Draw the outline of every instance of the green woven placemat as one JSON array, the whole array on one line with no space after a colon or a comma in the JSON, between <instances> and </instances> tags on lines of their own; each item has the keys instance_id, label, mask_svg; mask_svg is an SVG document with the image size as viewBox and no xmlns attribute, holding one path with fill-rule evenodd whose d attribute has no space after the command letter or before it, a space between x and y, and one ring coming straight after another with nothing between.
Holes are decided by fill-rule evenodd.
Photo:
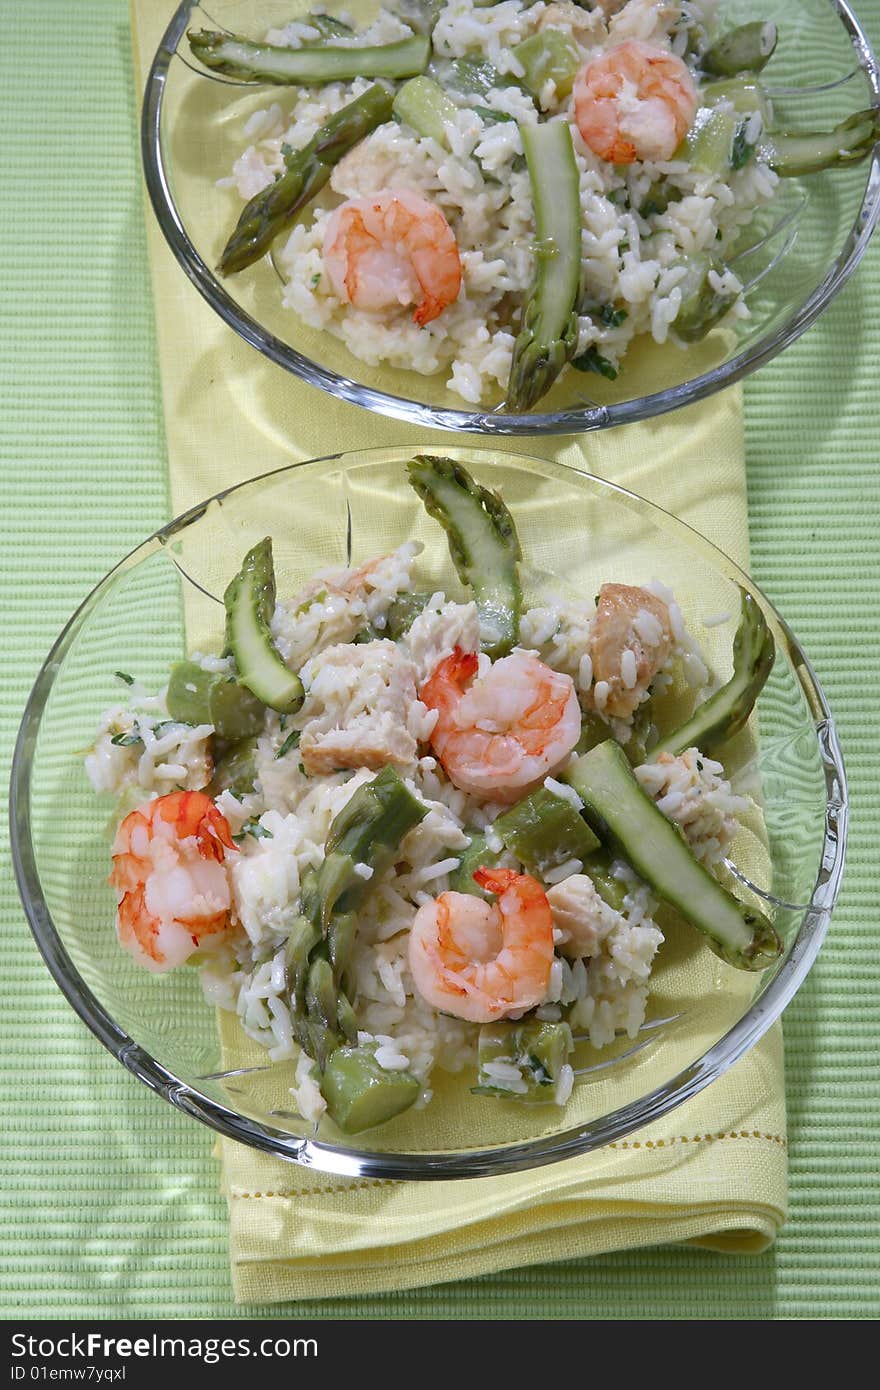
<instances>
[{"instance_id":1,"label":"green woven placemat","mask_svg":"<svg viewBox=\"0 0 880 1390\"><path fill-rule=\"evenodd\" d=\"M849 768L854 823L844 894L819 963L786 1014L791 1196L789 1221L774 1250L749 1261L687 1250L660 1250L515 1271L486 1279L372 1299L297 1306L297 1316L615 1318L876 1316L880 1311L880 1202L875 1174L880 1111L876 1048L880 1032L875 893L880 816L876 634L880 626L880 495L875 454L880 352L880 242L853 283L806 338L747 384L747 434L754 570L810 651L837 715ZM126 0L91 0L87 13L55 0L28 0L27 21L7 37L0 144L4 327L0 339L3 389L0 488L4 677L0 691L0 750L5 781L18 718L38 664L72 609L109 566L167 514L164 450L145 247ZM0 1313L4 1316L233 1316L227 1261L225 1205L218 1194L209 1133L147 1092L92 1039L55 989L30 940L12 880L4 841L0 902L3 937L0 1115ZM880 0L861 0L874 41L880 44Z\"/></svg>"}]
</instances>

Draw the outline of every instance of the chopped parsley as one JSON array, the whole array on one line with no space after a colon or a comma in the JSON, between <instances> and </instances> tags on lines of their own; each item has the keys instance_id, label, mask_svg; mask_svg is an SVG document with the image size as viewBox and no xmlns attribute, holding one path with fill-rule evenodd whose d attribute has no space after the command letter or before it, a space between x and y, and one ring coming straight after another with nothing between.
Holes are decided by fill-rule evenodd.
<instances>
[{"instance_id":1,"label":"chopped parsley","mask_svg":"<svg viewBox=\"0 0 880 1390\"><path fill-rule=\"evenodd\" d=\"M130 731L128 732L121 732L111 737L110 741L112 745L120 747L126 747L138 745L143 745L143 738L138 734Z\"/></svg>"},{"instance_id":2,"label":"chopped parsley","mask_svg":"<svg viewBox=\"0 0 880 1390\"><path fill-rule=\"evenodd\" d=\"M615 380L618 375L618 370L610 361L599 353L594 344L572 360L572 365L578 370L584 372L594 372L609 380Z\"/></svg>"},{"instance_id":3,"label":"chopped parsley","mask_svg":"<svg viewBox=\"0 0 880 1390\"><path fill-rule=\"evenodd\" d=\"M134 677L126 672L116 671L114 674L117 679L130 686L134 684Z\"/></svg>"},{"instance_id":4,"label":"chopped parsley","mask_svg":"<svg viewBox=\"0 0 880 1390\"><path fill-rule=\"evenodd\" d=\"M301 735L299 730L293 730L285 739L278 750L275 755L275 760L279 760L292 750L298 748Z\"/></svg>"},{"instance_id":5,"label":"chopped parsley","mask_svg":"<svg viewBox=\"0 0 880 1390\"><path fill-rule=\"evenodd\" d=\"M263 826L257 818L252 818L244 823L240 832L231 837L237 843L243 840L249 835L257 839L268 838L274 838L273 833L267 828Z\"/></svg>"}]
</instances>

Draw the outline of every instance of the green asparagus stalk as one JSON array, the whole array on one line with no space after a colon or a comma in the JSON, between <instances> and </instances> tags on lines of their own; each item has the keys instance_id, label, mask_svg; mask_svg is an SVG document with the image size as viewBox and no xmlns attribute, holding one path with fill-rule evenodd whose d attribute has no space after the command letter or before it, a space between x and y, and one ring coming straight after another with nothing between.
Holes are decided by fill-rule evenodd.
<instances>
[{"instance_id":1,"label":"green asparagus stalk","mask_svg":"<svg viewBox=\"0 0 880 1390\"><path fill-rule=\"evenodd\" d=\"M540 879L560 865L572 859L584 861L599 848L599 841L571 802L541 786L498 818L493 825L493 831L530 874Z\"/></svg>"},{"instance_id":2,"label":"green asparagus stalk","mask_svg":"<svg viewBox=\"0 0 880 1390\"><path fill-rule=\"evenodd\" d=\"M289 226L302 209L328 182L335 164L364 137L391 117L393 97L383 85L376 84L329 118L305 148L286 154L286 171L274 182L247 203L222 254L218 268L223 275L240 271L254 263L267 251L273 240Z\"/></svg>"},{"instance_id":3,"label":"green asparagus stalk","mask_svg":"<svg viewBox=\"0 0 880 1390\"><path fill-rule=\"evenodd\" d=\"M419 76L409 80L401 86L394 98L393 113L399 120L413 129L420 136L433 139L444 148L449 148L446 125L454 120L458 109L439 84L426 76Z\"/></svg>"},{"instance_id":4,"label":"green asparagus stalk","mask_svg":"<svg viewBox=\"0 0 880 1390\"><path fill-rule=\"evenodd\" d=\"M478 1072L477 1085L471 1089L475 1094L496 1096L503 1099L526 1101L552 1101L560 1073L574 1047L570 1026L565 1023L552 1023L531 1019L521 1022L501 1022L483 1025L480 1030L478 1044ZM486 1068L487 1064L502 1062L519 1068L520 1081L516 1091L501 1085Z\"/></svg>"},{"instance_id":5,"label":"green asparagus stalk","mask_svg":"<svg viewBox=\"0 0 880 1390\"><path fill-rule=\"evenodd\" d=\"M676 756L689 748L697 747L708 753L740 731L747 722L757 699L771 671L775 657L775 643L760 606L745 589L741 589L741 619L733 642L733 674L730 680L699 707L688 721L661 739L651 751L648 759L653 762L661 752Z\"/></svg>"},{"instance_id":6,"label":"green asparagus stalk","mask_svg":"<svg viewBox=\"0 0 880 1390\"><path fill-rule=\"evenodd\" d=\"M271 539L266 537L248 552L238 573L229 584L224 594L226 613L226 647L235 660L238 681L264 704L277 711L290 713L298 709L305 695L298 676L286 666L272 639L270 625L275 606L276 591Z\"/></svg>"},{"instance_id":7,"label":"green asparagus stalk","mask_svg":"<svg viewBox=\"0 0 880 1390\"><path fill-rule=\"evenodd\" d=\"M859 162L871 154L880 136L880 109L869 108L848 117L828 132L795 133L775 132L767 134L759 147L759 157L781 177L795 177L810 174Z\"/></svg>"},{"instance_id":8,"label":"green asparagus stalk","mask_svg":"<svg viewBox=\"0 0 880 1390\"><path fill-rule=\"evenodd\" d=\"M720 77L728 77L744 72L758 73L766 66L776 49L778 33L776 24L771 21L754 21L733 29L723 35L702 55L701 66L705 72Z\"/></svg>"},{"instance_id":9,"label":"green asparagus stalk","mask_svg":"<svg viewBox=\"0 0 880 1390\"><path fill-rule=\"evenodd\" d=\"M426 591L415 591L398 594L389 607L386 616L386 625L383 635L396 642L408 632L416 618L424 611L432 595Z\"/></svg>"},{"instance_id":10,"label":"green asparagus stalk","mask_svg":"<svg viewBox=\"0 0 880 1390\"><path fill-rule=\"evenodd\" d=\"M461 581L472 590L479 615L482 647L494 658L506 654L517 642L522 599L518 568L521 552L513 518L499 495L478 484L460 464L449 458L419 455L407 465L408 480L424 502L427 511L446 530L451 559Z\"/></svg>"},{"instance_id":11,"label":"green asparagus stalk","mask_svg":"<svg viewBox=\"0 0 880 1390\"><path fill-rule=\"evenodd\" d=\"M198 724L212 723L217 738L231 742L250 737L262 731L266 706L234 677L206 671L195 662L185 660L172 664L166 696L166 705L171 718L185 723Z\"/></svg>"},{"instance_id":12,"label":"green asparagus stalk","mask_svg":"<svg viewBox=\"0 0 880 1390\"><path fill-rule=\"evenodd\" d=\"M577 302L580 288L581 252L579 181L570 128L566 121L520 127L531 181L535 209L537 258L536 278L523 312L521 331L516 339L507 391L507 407L512 413L528 410L546 393L566 363L576 355L578 342Z\"/></svg>"},{"instance_id":13,"label":"green asparagus stalk","mask_svg":"<svg viewBox=\"0 0 880 1390\"><path fill-rule=\"evenodd\" d=\"M572 90L575 76L581 62L579 52L573 43L561 30L547 27L518 44L511 50L524 69L522 84L534 97L538 97L546 83L552 79L560 99L568 96Z\"/></svg>"},{"instance_id":14,"label":"green asparagus stalk","mask_svg":"<svg viewBox=\"0 0 880 1390\"><path fill-rule=\"evenodd\" d=\"M681 284L681 303L673 325L675 332L684 342L696 342L705 337L732 308L738 297L736 293L722 293L712 288L709 277L711 272L723 274L726 268L719 259L708 254L696 252L682 259L687 273Z\"/></svg>"},{"instance_id":15,"label":"green asparagus stalk","mask_svg":"<svg viewBox=\"0 0 880 1390\"><path fill-rule=\"evenodd\" d=\"M353 80L358 77L397 79L415 76L425 70L430 54L430 39L426 36L415 36L386 45L362 47L344 47L328 45L312 45L298 49L255 42L243 37L222 32L201 30L188 32L191 53L206 67L246 82L307 85Z\"/></svg>"},{"instance_id":16,"label":"green asparagus stalk","mask_svg":"<svg viewBox=\"0 0 880 1390\"><path fill-rule=\"evenodd\" d=\"M492 868L498 863L499 854L489 849L485 835L472 831L471 843L463 852L460 858L458 868L454 870L450 880L451 890L490 900L491 895L478 886L473 877L476 870L482 867Z\"/></svg>"},{"instance_id":17,"label":"green asparagus stalk","mask_svg":"<svg viewBox=\"0 0 880 1390\"><path fill-rule=\"evenodd\" d=\"M331 1118L344 1133L352 1135L386 1122L412 1105L418 1098L421 1088L417 1078L407 1071L394 1071L384 1068L376 1060L375 1045L360 1047L343 1046L336 1049L329 1058L321 1080L321 1088Z\"/></svg>"},{"instance_id":18,"label":"green asparagus stalk","mask_svg":"<svg viewBox=\"0 0 880 1390\"><path fill-rule=\"evenodd\" d=\"M776 961L783 947L773 926L761 912L738 901L696 858L676 825L665 817L639 784L620 746L610 739L584 755L562 775L580 795L593 829L609 850L629 863L640 878L697 930L704 934L712 950L728 963L742 970L759 971Z\"/></svg>"}]
</instances>

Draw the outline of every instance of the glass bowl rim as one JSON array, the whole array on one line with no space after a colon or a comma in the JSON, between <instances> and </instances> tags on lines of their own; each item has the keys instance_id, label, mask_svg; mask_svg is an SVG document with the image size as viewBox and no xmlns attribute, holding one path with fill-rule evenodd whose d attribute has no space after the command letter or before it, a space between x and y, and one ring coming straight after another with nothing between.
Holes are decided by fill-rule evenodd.
<instances>
[{"instance_id":1,"label":"glass bowl rim","mask_svg":"<svg viewBox=\"0 0 880 1390\"><path fill-rule=\"evenodd\" d=\"M787 348L813 323L854 273L880 218L880 140L874 147L861 206L843 247L824 279L777 330L721 365L680 384L629 401L549 412L515 415L437 406L371 388L316 363L276 336L238 305L197 251L184 226L173 197L161 141L161 119L168 69L199 0L181 0L154 55L145 87L141 118L141 154L146 186L158 224L176 260L204 299L229 327L276 365L335 397L385 416L429 428L502 436L523 436L585 432L636 422L700 401L757 370ZM880 108L880 70L871 44L848 0L829 0L846 30L873 97L873 105Z\"/></svg>"},{"instance_id":2,"label":"glass bowl rim","mask_svg":"<svg viewBox=\"0 0 880 1390\"><path fill-rule=\"evenodd\" d=\"M561 462L462 444L455 452L473 459L548 467L647 510L691 544L724 561L730 577L754 595L777 622L786 639L788 660L811 711L825 777L826 796L823 841L816 882L787 958L766 990L716 1043L681 1072L642 1097L577 1128L504 1148L428 1154L379 1152L294 1136L230 1109L174 1075L121 1029L78 973L57 932L42 891L31 830L30 799L33 759L42 713L68 647L118 576L161 548L214 505L245 489L308 466L357 459L406 459L413 452L400 445L345 451L288 464L227 487L166 523L125 555L95 586L69 618L37 674L23 714L13 754L10 784L10 842L18 890L33 937L54 979L74 1011L118 1061L158 1095L223 1135L283 1159L327 1173L383 1179L442 1180L494 1175L547 1165L601 1148L666 1115L707 1086L759 1041L787 1006L806 977L824 939L842 882L847 839L848 809L846 775L834 721L819 680L793 631L758 585L714 543L668 511L624 487Z\"/></svg>"}]
</instances>

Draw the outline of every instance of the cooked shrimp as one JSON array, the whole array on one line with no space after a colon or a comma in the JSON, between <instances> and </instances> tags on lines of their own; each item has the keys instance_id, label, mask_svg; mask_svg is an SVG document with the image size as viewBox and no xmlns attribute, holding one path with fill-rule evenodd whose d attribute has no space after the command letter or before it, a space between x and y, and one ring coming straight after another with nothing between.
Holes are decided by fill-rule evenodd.
<instances>
[{"instance_id":1,"label":"cooked shrimp","mask_svg":"<svg viewBox=\"0 0 880 1390\"><path fill-rule=\"evenodd\" d=\"M600 589L590 642L594 684L593 689L595 703L600 712L619 718L627 719L647 695L648 687L656 674L666 665L672 649L671 623L668 605L647 589L617 584L603 584Z\"/></svg>"},{"instance_id":2,"label":"cooked shrimp","mask_svg":"<svg viewBox=\"0 0 880 1390\"><path fill-rule=\"evenodd\" d=\"M495 662L486 673L468 685L478 671L478 655L456 649L438 666L419 694L424 705L440 712L430 741L448 775L457 788L501 802L512 802L525 795L564 761L580 737L581 715L573 679L550 668L531 653L517 651Z\"/></svg>"},{"instance_id":3,"label":"cooked shrimp","mask_svg":"<svg viewBox=\"0 0 880 1390\"><path fill-rule=\"evenodd\" d=\"M228 822L209 797L201 792L179 791L158 797L128 814L119 826L112 850L113 868L109 881L118 893L117 929L120 942L141 965L154 972L164 972L184 962L208 937L217 937L228 927L232 898L224 861L226 849L235 850Z\"/></svg>"},{"instance_id":4,"label":"cooked shrimp","mask_svg":"<svg viewBox=\"0 0 880 1390\"><path fill-rule=\"evenodd\" d=\"M577 128L587 146L601 158L619 165L640 161L669 161L692 124L699 104L694 81L685 63L670 52L633 39L612 48L582 67L574 82L574 115Z\"/></svg>"},{"instance_id":5,"label":"cooked shrimp","mask_svg":"<svg viewBox=\"0 0 880 1390\"><path fill-rule=\"evenodd\" d=\"M338 207L328 219L323 246L323 260L336 294L359 310L380 311L393 306L416 304L413 317L421 327L430 322L458 297L462 279L462 268L455 237L438 206L413 192L402 189L381 191L368 198L352 199Z\"/></svg>"},{"instance_id":6,"label":"cooked shrimp","mask_svg":"<svg viewBox=\"0 0 880 1390\"><path fill-rule=\"evenodd\" d=\"M416 989L432 1007L472 1022L484 1023L519 1014L539 1004L547 994L554 953L552 915L546 894L535 879L508 869L479 868L473 878L482 887L499 896L494 904L473 895L447 891L418 910L409 939L409 963Z\"/></svg>"}]
</instances>

